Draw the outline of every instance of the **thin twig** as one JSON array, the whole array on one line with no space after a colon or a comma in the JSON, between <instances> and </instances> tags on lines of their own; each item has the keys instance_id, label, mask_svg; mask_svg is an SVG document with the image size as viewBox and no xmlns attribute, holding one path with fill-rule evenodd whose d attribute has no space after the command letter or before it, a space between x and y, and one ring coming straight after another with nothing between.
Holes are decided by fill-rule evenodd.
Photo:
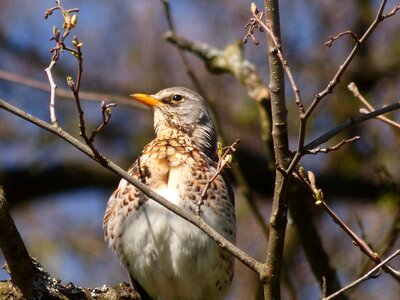
<instances>
[{"instance_id":1,"label":"thin twig","mask_svg":"<svg viewBox=\"0 0 400 300\"><path fill-rule=\"evenodd\" d=\"M46 20L55 10L60 10L63 16L64 20L64 24L63 26L65 30L62 36L61 36L60 32L56 26L53 27L53 37L50 39L56 42L56 46L51 48L49 52L53 53L50 64L45 70L47 74L51 89L50 104L49 103L50 114L50 118L53 126L58 126L55 111L55 96L57 87L53 79L52 74L52 69L56 63L60 56L60 52L66 48L64 42L69 34L71 29L75 27L76 21L76 14L71 19L70 13L75 11L79 11L79 9L65 10L61 5L61 0L56 0L56 6L46 10L45 15Z\"/></svg>"},{"instance_id":2,"label":"thin twig","mask_svg":"<svg viewBox=\"0 0 400 300\"><path fill-rule=\"evenodd\" d=\"M396 256L400 255L400 249L394 252L394 253L378 264L363 276L354 281L340 290L329 296L325 298L326 297L321 298L324 300L329 300L334 298L364 281L368 279L375 278L375 275L378 270L384 266L391 260L395 258Z\"/></svg>"},{"instance_id":3,"label":"thin twig","mask_svg":"<svg viewBox=\"0 0 400 300\"><path fill-rule=\"evenodd\" d=\"M360 43L360 41L356 35L353 31L347 30L349 31L346 31L342 32L335 36L330 36L329 39L325 44L327 47L331 47L334 41L345 35L350 35L352 36L355 43Z\"/></svg>"},{"instance_id":4,"label":"thin twig","mask_svg":"<svg viewBox=\"0 0 400 300\"><path fill-rule=\"evenodd\" d=\"M295 97L295 102L299 110L300 115L304 114L304 106L300 95L300 91L295 81L287 60L284 55L280 42L278 38L271 29L269 24L264 23L262 20L263 13L258 13L257 8L255 10L252 2L252 12L253 18L245 25L249 27L249 31L251 34L254 28L261 28L265 30L271 38L273 42L279 58L286 73L292 87ZM253 39L255 38L251 35Z\"/></svg>"},{"instance_id":5,"label":"thin twig","mask_svg":"<svg viewBox=\"0 0 400 300\"><path fill-rule=\"evenodd\" d=\"M378 253L374 252L369 245L344 223L334 211L329 207L324 198L324 195L321 189L317 188L316 184L315 175L310 171L307 172L307 177L306 177L303 169L299 168L297 171L293 172L294 177L300 180L309 190L312 194L315 200L316 200L315 205L321 205L325 210L331 217L334 222L342 228L345 233L350 236L355 246L356 246L373 261L378 264L381 260ZM400 281L400 273L396 271L388 265L384 264L383 269L395 279Z\"/></svg>"},{"instance_id":6,"label":"thin twig","mask_svg":"<svg viewBox=\"0 0 400 300\"><path fill-rule=\"evenodd\" d=\"M80 90L80 99L87 101L105 101L118 102L118 104L122 104L137 109L143 109L146 107L144 105L140 105L135 101L130 100L129 97L125 97L118 95L85 91ZM48 83L37 80L27 77L19 75L14 74L0 69L0 80L2 80L22 85L38 90L46 92L51 92L51 88L50 88ZM57 97L67 99L74 99L74 97L70 90L64 89L57 87L55 94Z\"/></svg>"},{"instance_id":7,"label":"thin twig","mask_svg":"<svg viewBox=\"0 0 400 300\"><path fill-rule=\"evenodd\" d=\"M324 134L304 146L304 151L317 147L323 143L327 142L329 140L333 137L337 135L350 127L364 122L371 119L389 112L400 109L400 102L397 102L384 107L365 114L361 114L353 118L350 118L341 124L330 130Z\"/></svg>"},{"instance_id":8,"label":"thin twig","mask_svg":"<svg viewBox=\"0 0 400 300\"><path fill-rule=\"evenodd\" d=\"M94 130L89 138L89 140L92 144L96 136L97 135L102 131L109 122L111 118L112 113L110 108L112 107L116 107L117 104L115 103L105 104L104 100L101 105L102 118L103 118L102 122L97 129Z\"/></svg>"},{"instance_id":9,"label":"thin twig","mask_svg":"<svg viewBox=\"0 0 400 300\"><path fill-rule=\"evenodd\" d=\"M57 63L55 62L57 61L51 60L50 64L45 70L46 74L47 74L50 85L50 102L49 106L50 112L50 119L53 126L58 126L57 121L55 110L55 98L57 86L54 81L52 75L52 70L53 66Z\"/></svg>"},{"instance_id":10,"label":"thin twig","mask_svg":"<svg viewBox=\"0 0 400 300\"><path fill-rule=\"evenodd\" d=\"M216 170L215 174L208 180L200 195L200 199L196 204L196 215L199 216L201 215L201 207L207 195L207 192L211 184L221 173L224 169L225 167L229 166L229 164L232 159L232 154L236 151L236 147L237 145L240 141L238 138L232 145L228 146L219 159Z\"/></svg>"},{"instance_id":11,"label":"thin twig","mask_svg":"<svg viewBox=\"0 0 400 300\"><path fill-rule=\"evenodd\" d=\"M216 118L216 125L218 131L221 127L219 123L218 113L214 104L208 97L206 92L203 88L199 80L190 65L183 51L178 48L178 52L184 67L185 71L191 80L197 90L203 97L209 105L209 107ZM164 8L164 11L169 29L173 33L175 34L175 27L171 16L169 4L169 0L161 0Z\"/></svg>"},{"instance_id":12,"label":"thin twig","mask_svg":"<svg viewBox=\"0 0 400 300\"><path fill-rule=\"evenodd\" d=\"M344 139L342 140L338 143L336 145L325 148L316 148L308 150L307 149L305 153L312 154L322 153L326 153L340 149L343 145L353 142L361 138L359 137L361 136L355 136L349 139Z\"/></svg>"},{"instance_id":13,"label":"thin twig","mask_svg":"<svg viewBox=\"0 0 400 300\"><path fill-rule=\"evenodd\" d=\"M375 109L363 96L359 91L358 88L354 82L352 82L348 85L348 89L353 93L354 97L362 102L366 108L367 113L370 112L374 111ZM377 116L376 119L378 119L392 126L397 129L400 129L400 123L398 123L384 116ZM365 113L363 109L360 109L360 113Z\"/></svg>"},{"instance_id":14,"label":"thin twig","mask_svg":"<svg viewBox=\"0 0 400 300\"><path fill-rule=\"evenodd\" d=\"M320 92L316 94L312 102L303 115L300 116L300 127L298 135L298 139L297 148L296 154L287 170L289 174L295 169L302 156L303 149L311 147L304 146L305 140L306 131L308 120L313 112L320 102L326 95L330 94L339 83L341 78L356 55L361 47L374 31L380 22L389 17L394 15L398 10L396 6L388 15L383 15L383 11L385 7L387 0L382 0L380 6L374 19L369 28L365 31L363 35L354 46L352 50L338 69L332 79L325 88L325 89Z\"/></svg>"},{"instance_id":15,"label":"thin twig","mask_svg":"<svg viewBox=\"0 0 400 300\"><path fill-rule=\"evenodd\" d=\"M101 163L105 168L113 172L119 177L124 179L141 191L145 195L197 227L205 233L221 247L234 256L253 271L259 274L264 271L263 264L259 262L241 250L230 242L217 232L204 221L200 218L189 212L175 205L158 194L138 180L133 177L127 172L108 159L102 156L104 159ZM58 136L92 159L99 162L98 157L97 158L90 147L82 143L59 127L55 128L50 124L29 114L6 102L0 99L0 108L1 108L9 112Z\"/></svg>"}]
</instances>

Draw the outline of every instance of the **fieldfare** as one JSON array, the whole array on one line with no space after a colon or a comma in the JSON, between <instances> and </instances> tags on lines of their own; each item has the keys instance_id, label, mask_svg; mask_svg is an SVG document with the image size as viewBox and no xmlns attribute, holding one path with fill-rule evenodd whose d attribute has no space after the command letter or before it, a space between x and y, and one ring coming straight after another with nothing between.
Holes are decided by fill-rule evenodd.
<instances>
[{"instance_id":1,"label":"fieldfare","mask_svg":"<svg viewBox=\"0 0 400 300\"><path fill-rule=\"evenodd\" d=\"M178 300L221 299L232 281L233 273L233 257L221 249L209 237L196 227L147 197L123 178L108 201L104 219L105 238L129 272L132 281L138 289L144 291L153 299ZM136 94L130 96L154 109L154 126L157 137L146 146L129 170L130 174L176 205L195 214L200 205L200 217L228 240L234 243L236 236L234 201L232 189L224 173L220 173L214 180L210 180L217 173L217 134L203 98L192 90L181 87L174 87L160 91L154 95ZM202 198L201 194L208 182L208 188Z\"/></svg>"}]
</instances>

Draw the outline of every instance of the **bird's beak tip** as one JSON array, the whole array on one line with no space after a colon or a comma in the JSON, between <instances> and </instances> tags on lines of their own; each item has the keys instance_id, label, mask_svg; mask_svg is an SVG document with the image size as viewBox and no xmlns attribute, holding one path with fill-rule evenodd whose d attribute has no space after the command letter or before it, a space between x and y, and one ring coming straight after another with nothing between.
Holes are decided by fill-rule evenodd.
<instances>
[{"instance_id":1,"label":"bird's beak tip","mask_svg":"<svg viewBox=\"0 0 400 300\"><path fill-rule=\"evenodd\" d=\"M158 105L162 102L158 100L151 96L146 94L136 93L135 94L131 94L130 97L137 101L138 101L146 105L146 106L153 107Z\"/></svg>"}]
</instances>

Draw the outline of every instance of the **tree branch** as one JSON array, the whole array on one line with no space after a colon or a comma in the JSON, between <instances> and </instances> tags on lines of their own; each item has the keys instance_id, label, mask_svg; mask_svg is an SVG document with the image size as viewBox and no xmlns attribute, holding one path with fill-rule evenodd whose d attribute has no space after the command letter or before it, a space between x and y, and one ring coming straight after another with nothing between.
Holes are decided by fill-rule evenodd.
<instances>
[{"instance_id":1,"label":"tree branch","mask_svg":"<svg viewBox=\"0 0 400 300\"><path fill-rule=\"evenodd\" d=\"M362 102L366 108L366 112L371 112L375 110L375 109L363 96L359 91L355 83L351 82L348 86L348 88L353 94L356 99L360 100L361 104ZM400 130L400 123L398 123L384 116L381 116L381 115L376 117L376 119L380 120L388 124L398 130ZM362 114L365 109L360 109L360 111Z\"/></svg>"},{"instance_id":2,"label":"tree branch","mask_svg":"<svg viewBox=\"0 0 400 300\"><path fill-rule=\"evenodd\" d=\"M296 154L287 170L287 173L291 173L297 165L301 158L304 149L310 149L309 144L304 147L306 131L308 120L313 112L320 102L326 95L330 94L339 83L344 73L358 52L360 48L366 41L374 31L379 24L385 19L394 15L398 11L397 6L387 15L383 15L383 11L385 7L387 0L382 0L379 8L374 20L373 21L370 26L365 32L361 38L357 40L352 50L338 69L332 79L325 88L324 90L316 94L310 106L306 109L305 113L300 115L300 126L298 136L298 142ZM314 145L315 147L319 145Z\"/></svg>"},{"instance_id":3,"label":"tree branch","mask_svg":"<svg viewBox=\"0 0 400 300\"><path fill-rule=\"evenodd\" d=\"M7 262L7 270L11 276L11 280L22 293L25 298L33 298L35 294L34 288L32 283L41 275L40 271L37 269L27 251L24 243L15 225L9 212L9 207L2 187L0 187L0 247Z\"/></svg>"},{"instance_id":4,"label":"tree branch","mask_svg":"<svg viewBox=\"0 0 400 300\"><path fill-rule=\"evenodd\" d=\"M288 201L287 194L289 184L290 176L286 176L279 170L286 168L291 156L288 144L287 115L287 110L285 100L285 93L284 70L279 54L280 48L280 31L279 4L277 0L265 0L266 22L270 24L270 29L274 35L267 34L270 77L270 81L269 85L271 97L272 127L272 135L277 168L275 174L275 185L270 222L270 232L265 267L267 271L264 278L264 299L280 299L280 279L286 230L287 220Z\"/></svg>"},{"instance_id":5,"label":"tree branch","mask_svg":"<svg viewBox=\"0 0 400 300\"><path fill-rule=\"evenodd\" d=\"M359 124L366 121L389 112L400 109L400 101L389 105L380 109L365 114L361 114L353 118L351 118L340 124L314 140L304 146L305 151L311 150L328 141L333 137L334 137L345 130L354 125Z\"/></svg>"},{"instance_id":6,"label":"tree branch","mask_svg":"<svg viewBox=\"0 0 400 300\"><path fill-rule=\"evenodd\" d=\"M139 104L134 101L129 100L129 98L117 95L111 94L99 93L87 91L80 91L80 96L81 100L96 101L110 101L132 107L136 109L144 109L144 106ZM0 80L2 80L22 85L38 90L46 92L51 92L51 88L50 88L48 83L40 81L27 77L0 70ZM55 95L61 98L68 99L74 99L74 97L68 89L62 89L58 87L56 90Z\"/></svg>"},{"instance_id":7,"label":"tree branch","mask_svg":"<svg viewBox=\"0 0 400 300\"><path fill-rule=\"evenodd\" d=\"M114 287L105 287L93 289L83 288L77 287L70 283L66 285L61 284L60 280L51 278L43 269L43 267L33 258L31 258L10 214L8 204L2 187L0 187L0 248L3 253L7 263L6 268L11 277L11 281L0 282L0 299L12 299L16 300L29 299L78 299L105 300L112 299L139 299L138 294L127 285L122 284Z\"/></svg>"},{"instance_id":8,"label":"tree branch","mask_svg":"<svg viewBox=\"0 0 400 300\"><path fill-rule=\"evenodd\" d=\"M381 268L391 260L395 258L396 256L400 255L400 249L381 262L376 266L373 268L363 276L351 283L335 293L327 297L323 297L323 300L329 300L334 298L343 293L351 288L368 279L374 278L374 274Z\"/></svg>"}]
</instances>

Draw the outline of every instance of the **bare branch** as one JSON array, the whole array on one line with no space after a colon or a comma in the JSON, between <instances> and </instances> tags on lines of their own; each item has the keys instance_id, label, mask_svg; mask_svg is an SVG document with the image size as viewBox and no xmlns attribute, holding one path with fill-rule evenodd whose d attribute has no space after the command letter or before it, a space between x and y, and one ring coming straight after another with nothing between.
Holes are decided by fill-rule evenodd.
<instances>
[{"instance_id":1,"label":"bare branch","mask_svg":"<svg viewBox=\"0 0 400 300\"><path fill-rule=\"evenodd\" d=\"M375 278L376 278L375 274L381 268L386 265L389 261L393 259L397 256L400 255L400 249L394 252L394 253L378 264L363 276L351 283L335 293L325 298L326 297L321 298L324 300L329 300L334 298L342 294L346 291L352 288L362 282L368 279Z\"/></svg>"},{"instance_id":2,"label":"bare branch","mask_svg":"<svg viewBox=\"0 0 400 300\"><path fill-rule=\"evenodd\" d=\"M224 168L229 166L229 164L232 159L232 154L236 151L236 147L237 145L240 141L238 138L233 144L227 147L227 148L219 158L215 174L208 180L203 190L200 195L200 200L197 202L196 207L196 215L200 217L201 211L201 207L203 203L203 202L207 195L207 191L209 188L211 184L221 173L224 169Z\"/></svg>"},{"instance_id":3,"label":"bare branch","mask_svg":"<svg viewBox=\"0 0 400 300\"><path fill-rule=\"evenodd\" d=\"M103 121L102 122L97 129L94 130L89 138L89 140L92 144L94 142L95 136L101 132L109 122L111 118L112 113L111 112L111 107L116 107L117 104L115 103L105 104L104 100L101 105L101 109Z\"/></svg>"},{"instance_id":4,"label":"bare branch","mask_svg":"<svg viewBox=\"0 0 400 300\"><path fill-rule=\"evenodd\" d=\"M307 177L306 177L302 168L298 168L300 169L292 174L298 179L309 189L313 196L316 201L315 204L317 205L321 205L330 216L334 222L342 228L345 233L350 236L355 246L356 246L373 261L378 264L382 261L381 260L378 253L374 252L369 245L344 223L328 205L325 201L324 196L322 190L317 188L314 174L310 171L307 172ZM386 263L382 268L395 279L400 282L400 272L396 271L388 265Z\"/></svg>"},{"instance_id":5,"label":"bare branch","mask_svg":"<svg viewBox=\"0 0 400 300\"><path fill-rule=\"evenodd\" d=\"M88 101L108 101L117 102L124 105L129 106L136 109L144 109L144 105L140 105L135 101L131 101L128 97L124 97L119 95L100 93L93 92L89 91L80 91L80 99ZM4 80L10 82L22 85L38 90L46 92L51 92L51 90L48 83L40 81L27 77L0 70L0 80ZM68 99L74 99L74 97L70 90L64 89L57 87L55 95L61 98Z\"/></svg>"},{"instance_id":6,"label":"bare branch","mask_svg":"<svg viewBox=\"0 0 400 300\"><path fill-rule=\"evenodd\" d=\"M165 39L179 48L191 52L203 60L206 66L211 73L219 74L224 72L232 74L246 89L250 97L259 103L263 101L269 101L270 99L269 89L267 88L258 74L256 66L249 61L244 59L240 45L236 43L229 45L223 50L211 46L205 43L194 41L190 41L172 32L167 32L164 36Z\"/></svg>"},{"instance_id":7,"label":"bare branch","mask_svg":"<svg viewBox=\"0 0 400 300\"><path fill-rule=\"evenodd\" d=\"M304 107L301 99L300 92L295 81L288 63L284 55L280 42L278 38L270 28L271 24L265 24L262 20L263 12L259 13L253 2L252 4L252 9L251 9L253 16L250 20L246 25L249 29L249 33L250 33L253 40L255 39L252 34L254 29L262 29L266 31L270 37L275 47L274 51L276 51L291 84L295 97L295 102L299 110L300 115L304 114ZM245 38L246 40L247 34Z\"/></svg>"},{"instance_id":8,"label":"bare branch","mask_svg":"<svg viewBox=\"0 0 400 300\"><path fill-rule=\"evenodd\" d=\"M281 168L286 169L291 158L291 153L289 149L288 135L287 110L285 96L285 69L280 56L280 44L276 42L280 40L280 31L279 0L264 0L267 23L269 28L273 34L266 34L268 45L269 77L269 83L271 98L272 133L276 164ZM279 170L275 170L275 181L270 222L270 231L265 266L268 272L263 280L264 299L280 299L281 291L281 277L284 247L287 222L288 200L288 192L290 181L290 177L283 175Z\"/></svg>"},{"instance_id":9,"label":"bare branch","mask_svg":"<svg viewBox=\"0 0 400 300\"><path fill-rule=\"evenodd\" d=\"M352 36L355 43L358 44L360 43L360 41L354 32L353 32L349 30L347 31L342 32L335 36L330 36L328 41L326 42L325 43L326 46L331 47L334 41L345 35L350 35Z\"/></svg>"},{"instance_id":10,"label":"bare branch","mask_svg":"<svg viewBox=\"0 0 400 300\"><path fill-rule=\"evenodd\" d=\"M296 153L290 165L287 169L287 173L291 173L295 169L303 154L302 153L304 149L314 148L320 144L315 145L315 142L310 143L304 147L306 131L308 120L313 112L320 102L326 95L330 94L339 83L341 78L356 55L361 47L374 31L379 24L386 18L383 13L387 0L382 0L375 18L369 27L355 45L344 61L340 66L333 77L324 90L316 94L314 99L303 115L300 116L300 124L297 149ZM334 136L339 132L331 131L329 134L329 138ZM390 16L394 15L397 11L396 7L390 14Z\"/></svg>"},{"instance_id":11,"label":"bare branch","mask_svg":"<svg viewBox=\"0 0 400 300\"><path fill-rule=\"evenodd\" d=\"M15 225L9 212L8 204L2 187L0 187L0 247L7 262L7 268L12 280L26 298L33 298L35 294L32 283L35 280L37 280L40 273L34 264L26 249L25 245Z\"/></svg>"},{"instance_id":12,"label":"bare branch","mask_svg":"<svg viewBox=\"0 0 400 300\"><path fill-rule=\"evenodd\" d=\"M398 5L394 7L389 13L382 15L382 20L383 20L392 16L396 14L400 9L400 5Z\"/></svg>"},{"instance_id":13,"label":"bare branch","mask_svg":"<svg viewBox=\"0 0 400 300\"><path fill-rule=\"evenodd\" d=\"M312 154L322 153L326 153L340 149L343 145L353 142L361 138L359 137L361 136L355 136L349 139L344 139L342 140L337 144L333 146L325 148L316 148L308 150L307 149L305 153Z\"/></svg>"},{"instance_id":14,"label":"bare branch","mask_svg":"<svg viewBox=\"0 0 400 300\"><path fill-rule=\"evenodd\" d=\"M53 66L57 63L55 62L57 61L51 60L50 64L45 70L45 71L47 74L50 85L50 90L51 88L50 94L51 92L50 98L50 102L49 106L50 112L50 119L53 126L58 126L55 111L55 98L57 85L55 83L52 76L52 70Z\"/></svg>"},{"instance_id":15,"label":"bare branch","mask_svg":"<svg viewBox=\"0 0 400 300\"><path fill-rule=\"evenodd\" d=\"M351 82L348 86L348 89L353 93L354 97L361 101L367 109L360 109L360 113L367 113L375 111L375 109L363 96L359 91L355 83ZM392 126L397 129L400 129L400 124L384 116L379 115L375 118L379 120L380 120Z\"/></svg>"},{"instance_id":16,"label":"bare branch","mask_svg":"<svg viewBox=\"0 0 400 300\"><path fill-rule=\"evenodd\" d=\"M359 115L353 118L351 118L340 124L326 133L317 138L306 145L304 147L305 150L313 149L314 148L329 140L333 137L337 135L350 127L354 125L359 124L376 117L392 111L400 109L400 102L396 102L380 109L375 110L369 113Z\"/></svg>"}]
</instances>

